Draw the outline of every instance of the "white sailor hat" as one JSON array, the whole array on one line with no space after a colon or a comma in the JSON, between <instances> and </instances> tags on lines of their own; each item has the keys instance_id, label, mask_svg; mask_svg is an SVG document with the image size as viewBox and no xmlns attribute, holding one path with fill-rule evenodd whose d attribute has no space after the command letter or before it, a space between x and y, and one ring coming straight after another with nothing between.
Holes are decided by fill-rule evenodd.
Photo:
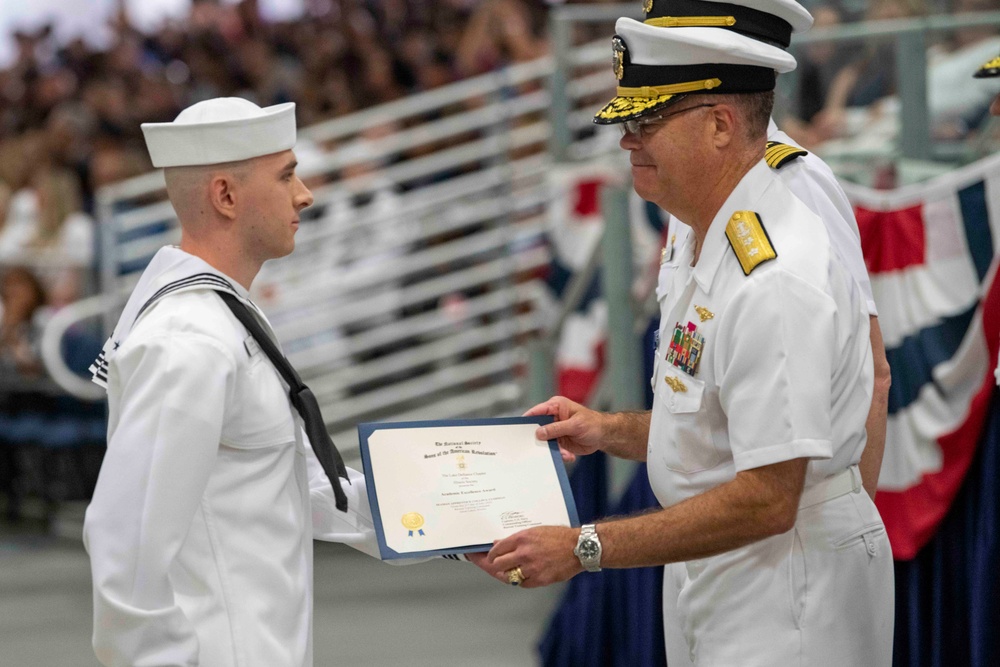
<instances>
[{"instance_id":1,"label":"white sailor hat","mask_svg":"<svg viewBox=\"0 0 1000 667\"><path fill-rule=\"evenodd\" d=\"M658 111L689 93L717 94L763 92L775 89L776 74L792 71L797 66L794 57L781 49L727 30L693 27L680 30L667 30L644 24L628 18L619 18L616 24L616 35L613 39L613 67L619 82L616 96L596 114L594 122L600 124L619 123Z\"/></svg>"},{"instance_id":2,"label":"white sailor hat","mask_svg":"<svg viewBox=\"0 0 1000 667\"><path fill-rule=\"evenodd\" d=\"M643 0L643 9L646 15L644 23L657 27L716 27L734 31L752 38L786 47L790 45L791 34L805 32L813 25L813 17L804 7L794 0Z\"/></svg>"},{"instance_id":3,"label":"white sailor hat","mask_svg":"<svg viewBox=\"0 0 1000 667\"><path fill-rule=\"evenodd\" d=\"M194 104L181 112L172 123L145 123L141 126L154 167L168 167L206 165L238 161L285 151L294 147L296 140L295 103L286 103L263 108L243 98L215 98Z\"/></svg>"},{"instance_id":4,"label":"white sailor hat","mask_svg":"<svg viewBox=\"0 0 1000 667\"><path fill-rule=\"evenodd\" d=\"M1000 55L982 65L973 75L976 78L987 78L1000 77Z\"/></svg>"}]
</instances>

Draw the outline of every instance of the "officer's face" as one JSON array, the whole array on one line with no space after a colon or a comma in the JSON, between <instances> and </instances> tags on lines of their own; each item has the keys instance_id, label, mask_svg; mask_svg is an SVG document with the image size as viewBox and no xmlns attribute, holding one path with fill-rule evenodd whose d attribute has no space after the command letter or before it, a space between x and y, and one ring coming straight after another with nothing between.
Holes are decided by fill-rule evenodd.
<instances>
[{"instance_id":1,"label":"officer's face","mask_svg":"<svg viewBox=\"0 0 1000 667\"><path fill-rule=\"evenodd\" d=\"M629 152L634 188L639 196L648 201L653 202L675 215L682 215L687 205L682 201L698 191L697 178L704 173L697 165L703 165L702 157L710 144L710 137L707 117L713 105L700 105L691 100L683 100L661 121L646 125L640 133L625 132L619 145Z\"/></svg>"},{"instance_id":2,"label":"officer's face","mask_svg":"<svg viewBox=\"0 0 1000 667\"><path fill-rule=\"evenodd\" d=\"M299 225L299 212L313 203L312 194L295 173L297 162L293 152L290 150L256 159L242 185L241 209L239 219L244 231L245 249L257 259L262 261L287 255L294 249L294 237Z\"/></svg>"}]
</instances>

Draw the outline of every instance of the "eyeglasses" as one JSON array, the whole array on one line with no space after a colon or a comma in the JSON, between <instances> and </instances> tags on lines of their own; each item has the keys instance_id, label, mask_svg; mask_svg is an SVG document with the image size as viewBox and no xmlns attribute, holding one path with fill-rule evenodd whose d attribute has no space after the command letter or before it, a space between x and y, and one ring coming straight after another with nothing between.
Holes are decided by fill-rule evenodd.
<instances>
[{"instance_id":1,"label":"eyeglasses","mask_svg":"<svg viewBox=\"0 0 1000 667\"><path fill-rule=\"evenodd\" d=\"M660 124L668 118L696 109L707 107L713 107L718 104L712 103L707 103L689 107L666 114L661 114L625 121L620 124L623 136L626 133L635 135L641 138L644 134L644 128L648 126Z\"/></svg>"}]
</instances>

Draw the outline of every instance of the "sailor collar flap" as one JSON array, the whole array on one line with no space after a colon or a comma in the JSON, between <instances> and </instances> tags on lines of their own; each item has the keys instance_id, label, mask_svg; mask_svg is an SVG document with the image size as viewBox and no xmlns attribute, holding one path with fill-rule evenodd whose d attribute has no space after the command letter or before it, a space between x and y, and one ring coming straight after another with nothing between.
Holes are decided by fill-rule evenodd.
<instances>
[{"instance_id":1,"label":"sailor collar flap","mask_svg":"<svg viewBox=\"0 0 1000 667\"><path fill-rule=\"evenodd\" d=\"M231 293L255 308L249 300L249 293L229 277L215 269L201 259L174 247L164 247L159 250L143 273L128 300L111 336L104 345L100 354L90 367L93 382L107 389L107 372L109 363L142 315L146 313L154 303L167 296L197 290L211 290Z\"/></svg>"}]
</instances>

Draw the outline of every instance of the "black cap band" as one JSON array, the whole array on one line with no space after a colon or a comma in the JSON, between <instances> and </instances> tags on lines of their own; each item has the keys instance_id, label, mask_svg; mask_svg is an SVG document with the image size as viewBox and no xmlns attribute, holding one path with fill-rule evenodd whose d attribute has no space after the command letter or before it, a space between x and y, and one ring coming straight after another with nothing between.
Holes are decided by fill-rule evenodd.
<instances>
[{"instance_id":1,"label":"black cap band","mask_svg":"<svg viewBox=\"0 0 1000 667\"><path fill-rule=\"evenodd\" d=\"M646 22L655 25L659 23L651 20L668 18L687 19L694 17L733 17L736 21L731 25L720 23L704 24L709 27L720 27L758 40L780 45L784 49L790 45L792 30L792 26L786 21L774 15L739 5L703 0L653 0L651 9L647 12ZM691 27L696 23L684 22L682 26Z\"/></svg>"},{"instance_id":2,"label":"black cap band","mask_svg":"<svg viewBox=\"0 0 1000 667\"><path fill-rule=\"evenodd\" d=\"M762 92L774 90L776 82L776 74L774 69L754 65L710 64L655 66L637 65L626 62L624 68L624 74L618 85L623 88L653 87L707 80L717 79L722 83L709 89L701 90L696 92L714 94Z\"/></svg>"}]
</instances>

